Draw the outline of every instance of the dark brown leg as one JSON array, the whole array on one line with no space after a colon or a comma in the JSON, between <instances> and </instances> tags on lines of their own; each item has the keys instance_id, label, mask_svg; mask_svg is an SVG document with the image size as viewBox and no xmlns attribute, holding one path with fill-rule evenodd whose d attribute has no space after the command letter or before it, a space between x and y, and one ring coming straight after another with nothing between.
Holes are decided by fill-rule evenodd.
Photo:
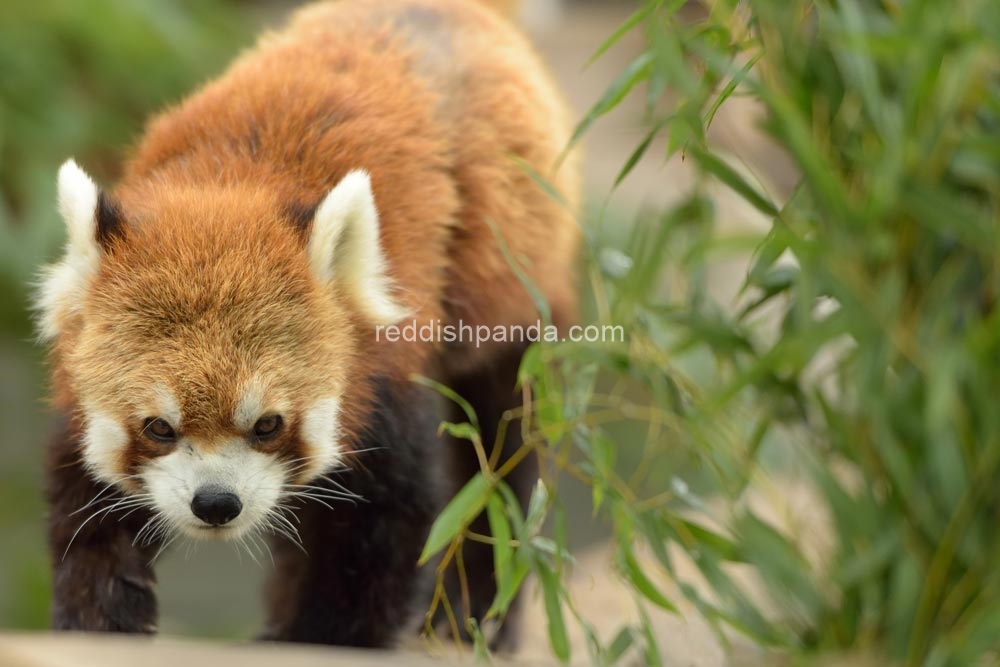
<instances>
[{"instance_id":1,"label":"dark brown leg","mask_svg":"<svg viewBox=\"0 0 1000 667\"><path fill-rule=\"evenodd\" d=\"M272 549L278 567L269 587L270 617L263 639L368 647L390 647L399 635L425 608L432 568L418 568L417 562L432 522L441 508L440 479L434 468L440 442L436 433L440 417L440 399L432 392L409 382L397 383L381 382L375 412L361 441L354 445L360 451L348 471L333 474L313 484L336 489L334 482L363 497L363 501L324 500L331 508L311 500L295 500L304 553L286 539L276 540Z\"/></svg>"},{"instance_id":2,"label":"dark brown leg","mask_svg":"<svg viewBox=\"0 0 1000 667\"><path fill-rule=\"evenodd\" d=\"M155 577L149 563L159 545L135 546L133 542L138 530L150 517L142 508L122 519L127 510L102 511L124 497L112 491L105 492L100 499L82 511L78 511L94 499L106 486L92 480L85 470L80 459L78 426L66 419L52 445L48 467L49 537L53 569L53 591L51 622L53 629L64 630L146 633L156 632L157 604L154 591Z\"/></svg>"}]
</instances>

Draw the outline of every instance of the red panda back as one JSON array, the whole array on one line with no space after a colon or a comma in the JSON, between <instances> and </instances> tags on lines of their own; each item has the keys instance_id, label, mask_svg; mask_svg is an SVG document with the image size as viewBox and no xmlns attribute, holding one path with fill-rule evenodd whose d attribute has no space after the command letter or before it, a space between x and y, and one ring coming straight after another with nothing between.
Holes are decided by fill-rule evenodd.
<instances>
[{"instance_id":1,"label":"red panda back","mask_svg":"<svg viewBox=\"0 0 1000 667\"><path fill-rule=\"evenodd\" d=\"M360 0L319 4L298 12L286 30L267 35L222 77L151 124L118 190L127 207L142 207L152 184L250 180L273 192L291 208L310 210L349 169L365 169L370 173L381 224L381 237L393 281L402 288L400 296L419 322L437 320L490 326L533 323L537 317L529 296L502 253L497 234L550 302L556 321L570 320L573 310L571 269L578 237L572 209L559 206L538 187L519 162L551 178L571 203L578 198L573 161L553 176L551 168L569 136L569 115L529 45L500 15L468 0ZM452 356L455 363L475 364L476 350Z\"/></svg>"}]
</instances>

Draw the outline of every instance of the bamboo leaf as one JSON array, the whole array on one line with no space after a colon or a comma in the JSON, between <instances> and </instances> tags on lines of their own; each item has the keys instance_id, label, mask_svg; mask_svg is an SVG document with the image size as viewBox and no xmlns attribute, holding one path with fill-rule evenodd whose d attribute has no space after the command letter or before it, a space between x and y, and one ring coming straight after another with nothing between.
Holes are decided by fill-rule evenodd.
<instances>
[{"instance_id":1,"label":"bamboo leaf","mask_svg":"<svg viewBox=\"0 0 1000 667\"><path fill-rule=\"evenodd\" d=\"M537 570L542 588L544 603L548 624L548 632L550 645L556 657L563 663L568 663L570 656L570 649L568 636L563 615L561 599L561 581L551 569L542 562L538 562Z\"/></svg>"},{"instance_id":2,"label":"bamboo leaf","mask_svg":"<svg viewBox=\"0 0 1000 667\"><path fill-rule=\"evenodd\" d=\"M647 576L637 561L631 545L627 543L620 543L618 552L620 568L635 588L646 598L658 606L672 613L679 614L679 610L656 586Z\"/></svg>"},{"instance_id":3,"label":"bamboo leaf","mask_svg":"<svg viewBox=\"0 0 1000 667\"><path fill-rule=\"evenodd\" d=\"M491 535L494 541L493 549L494 555L494 575L496 582L499 596L501 591L509 590L512 586L513 572L513 559L514 553L510 525L505 512L503 496L499 494L491 494L486 506Z\"/></svg>"},{"instance_id":4,"label":"bamboo leaf","mask_svg":"<svg viewBox=\"0 0 1000 667\"><path fill-rule=\"evenodd\" d=\"M454 437L474 442L478 442L480 438L480 434L472 424L466 423L459 423L443 422L439 425L438 434L446 433Z\"/></svg>"},{"instance_id":5,"label":"bamboo leaf","mask_svg":"<svg viewBox=\"0 0 1000 667\"><path fill-rule=\"evenodd\" d=\"M572 147L574 147L595 121L616 107L638 83L648 76L650 65L652 61L652 54L647 52L640 55L628 65L625 69L606 90L603 95L579 123L575 129L566 148L558 159L556 164L562 163Z\"/></svg>"},{"instance_id":6,"label":"bamboo leaf","mask_svg":"<svg viewBox=\"0 0 1000 667\"><path fill-rule=\"evenodd\" d=\"M585 70L604 54L607 50L621 39L621 37L630 31L653 11L655 4L651 3L646 3L626 19L594 52L584 65Z\"/></svg>"},{"instance_id":7,"label":"bamboo leaf","mask_svg":"<svg viewBox=\"0 0 1000 667\"><path fill-rule=\"evenodd\" d=\"M410 378L413 382L432 389L447 398L454 402L461 408L476 431L480 431L478 420L475 411L469 402L452 389L430 378L418 375L412 375Z\"/></svg>"},{"instance_id":8,"label":"bamboo leaf","mask_svg":"<svg viewBox=\"0 0 1000 667\"><path fill-rule=\"evenodd\" d=\"M423 565L454 539L481 513L492 491L488 481L481 471L476 473L447 505L433 523L418 563Z\"/></svg>"},{"instance_id":9,"label":"bamboo leaf","mask_svg":"<svg viewBox=\"0 0 1000 667\"><path fill-rule=\"evenodd\" d=\"M767 197L760 193L752 186L735 170L711 152L699 149L694 149L690 152L700 166L747 200L752 205L764 214L771 216L778 216L778 209Z\"/></svg>"}]
</instances>

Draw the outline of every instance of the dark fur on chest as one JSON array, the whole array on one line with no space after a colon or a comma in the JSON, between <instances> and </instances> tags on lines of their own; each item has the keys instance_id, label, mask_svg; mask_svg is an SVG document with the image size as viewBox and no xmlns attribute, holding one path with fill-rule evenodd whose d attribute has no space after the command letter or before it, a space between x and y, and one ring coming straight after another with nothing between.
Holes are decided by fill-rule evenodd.
<instances>
[{"instance_id":1,"label":"dark fur on chest","mask_svg":"<svg viewBox=\"0 0 1000 667\"><path fill-rule=\"evenodd\" d=\"M408 383L401 386L384 379L378 385L376 408L356 449L360 451L347 471L330 474L315 484L332 489L345 488L361 496L362 500L333 502L330 508L307 500L298 512L304 553L288 541L275 543L276 573L269 587L271 613L265 638L295 641L370 646L388 646L426 602L433 571L417 568L417 561L433 519L442 507L443 491L440 479L440 442L436 434L441 415L438 397L427 389Z\"/></svg>"},{"instance_id":2,"label":"dark fur on chest","mask_svg":"<svg viewBox=\"0 0 1000 667\"><path fill-rule=\"evenodd\" d=\"M431 524L443 502L439 466L441 444L436 432L442 413L437 395L417 384L378 380L377 396L363 436L354 446L350 469L316 480L316 486L345 487L362 498L354 501L298 500L296 514L303 550L283 539L274 538L273 549L276 568L268 587L269 621L265 639L373 647L391 646L425 602L432 572L417 568L417 561ZM89 515L126 498L94 481L81 465L79 424L65 419L50 450L48 490L53 581L52 625L54 629L146 633L157 630L155 578L151 562L162 544L135 538L150 515L143 508L128 514L101 513L88 520ZM78 511L96 497L100 499L84 511Z\"/></svg>"}]
</instances>

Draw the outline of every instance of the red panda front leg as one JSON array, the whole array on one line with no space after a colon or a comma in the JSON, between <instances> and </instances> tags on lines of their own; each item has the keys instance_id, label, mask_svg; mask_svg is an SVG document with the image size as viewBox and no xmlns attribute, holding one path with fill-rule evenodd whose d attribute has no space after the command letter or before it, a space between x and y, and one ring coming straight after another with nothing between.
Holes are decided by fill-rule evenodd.
<instances>
[{"instance_id":1,"label":"red panda front leg","mask_svg":"<svg viewBox=\"0 0 1000 667\"><path fill-rule=\"evenodd\" d=\"M272 541L276 570L269 586L269 620L263 639L364 647L391 647L403 631L413 626L426 607L433 577L432 567L419 568L417 563L431 524L443 505L438 470L440 442L436 431L441 418L440 399L435 393L406 381L380 380L372 413L358 442L352 443L355 451L346 471L329 474L311 483L335 491L346 489L360 497L356 500L334 500L327 496L322 503L304 499L296 513L302 549L283 538Z\"/></svg>"},{"instance_id":2,"label":"red panda front leg","mask_svg":"<svg viewBox=\"0 0 1000 667\"><path fill-rule=\"evenodd\" d=\"M143 507L126 516L134 507L126 501L121 507L124 511L110 508L126 498L91 478L81 462L79 425L66 418L51 446L47 472L47 495L49 506L49 542L53 566L51 626L57 630L154 633L157 625L157 603L154 592L155 577L150 564L159 544L135 544L137 533L150 517Z\"/></svg>"}]
</instances>

